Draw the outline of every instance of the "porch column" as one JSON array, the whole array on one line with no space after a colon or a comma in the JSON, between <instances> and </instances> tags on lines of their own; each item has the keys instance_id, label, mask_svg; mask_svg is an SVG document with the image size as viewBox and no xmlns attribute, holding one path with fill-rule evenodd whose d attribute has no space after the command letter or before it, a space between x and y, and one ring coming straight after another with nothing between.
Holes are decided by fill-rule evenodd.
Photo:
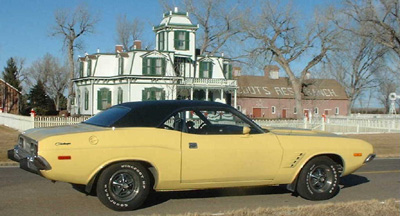
<instances>
[{"instance_id":1,"label":"porch column","mask_svg":"<svg viewBox=\"0 0 400 216\"><path fill-rule=\"evenodd\" d=\"M191 87L190 92L190 100L193 100L193 87Z\"/></svg>"},{"instance_id":2,"label":"porch column","mask_svg":"<svg viewBox=\"0 0 400 216\"><path fill-rule=\"evenodd\" d=\"M235 88L234 93L234 107L236 110L237 106L237 91Z\"/></svg>"},{"instance_id":3,"label":"porch column","mask_svg":"<svg viewBox=\"0 0 400 216\"><path fill-rule=\"evenodd\" d=\"M131 79L128 79L128 102L131 102Z\"/></svg>"},{"instance_id":4,"label":"porch column","mask_svg":"<svg viewBox=\"0 0 400 216\"><path fill-rule=\"evenodd\" d=\"M207 87L206 89L206 101L208 101L209 97L209 91Z\"/></svg>"},{"instance_id":5,"label":"porch column","mask_svg":"<svg viewBox=\"0 0 400 216\"><path fill-rule=\"evenodd\" d=\"M223 94L224 92L222 88L220 91L220 96L221 102L223 99ZM226 103L226 102L225 101L225 103Z\"/></svg>"}]
</instances>

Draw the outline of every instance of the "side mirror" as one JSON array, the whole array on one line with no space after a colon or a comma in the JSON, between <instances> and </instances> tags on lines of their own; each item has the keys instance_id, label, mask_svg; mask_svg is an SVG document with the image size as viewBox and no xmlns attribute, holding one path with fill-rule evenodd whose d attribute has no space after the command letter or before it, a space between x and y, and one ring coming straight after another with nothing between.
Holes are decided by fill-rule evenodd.
<instances>
[{"instance_id":1,"label":"side mirror","mask_svg":"<svg viewBox=\"0 0 400 216\"><path fill-rule=\"evenodd\" d=\"M248 127L244 126L243 129L243 133L244 135L248 135L250 133L251 129Z\"/></svg>"}]
</instances>

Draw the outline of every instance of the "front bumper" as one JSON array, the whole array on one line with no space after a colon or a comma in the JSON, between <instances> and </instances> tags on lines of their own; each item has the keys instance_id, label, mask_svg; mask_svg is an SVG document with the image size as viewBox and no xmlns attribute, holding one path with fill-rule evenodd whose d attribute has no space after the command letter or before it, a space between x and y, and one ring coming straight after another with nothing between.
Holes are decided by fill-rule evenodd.
<instances>
[{"instance_id":1,"label":"front bumper","mask_svg":"<svg viewBox=\"0 0 400 216\"><path fill-rule=\"evenodd\" d=\"M18 144L17 146L14 147L14 149L8 150L7 154L9 159L19 163L21 169L40 175L40 170L51 170L51 166L50 165L43 157L39 156L33 156L23 149L19 148Z\"/></svg>"},{"instance_id":2,"label":"front bumper","mask_svg":"<svg viewBox=\"0 0 400 216\"><path fill-rule=\"evenodd\" d=\"M367 163L373 160L376 156L376 154L369 154L367 158L365 159L364 163Z\"/></svg>"}]
</instances>

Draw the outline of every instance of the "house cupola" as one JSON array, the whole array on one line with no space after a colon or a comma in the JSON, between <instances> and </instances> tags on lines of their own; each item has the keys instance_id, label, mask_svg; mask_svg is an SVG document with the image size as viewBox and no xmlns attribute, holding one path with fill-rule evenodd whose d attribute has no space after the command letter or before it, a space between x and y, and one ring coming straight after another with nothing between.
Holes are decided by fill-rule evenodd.
<instances>
[{"instance_id":1,"label":"house cupola","mask_svg":"<svg viewBox=\"0 0 400 216\"><path fill-rule=\"evenodd\" d=\"M163 14L163 18L159 25L153 27L153 30L156 34L156 49L160 51L171 51L176 53L174 54L181 54L187 56L193 56L194 59L195 51L195 34L199 26L192 23L189 17L189 12L180 12L176 6L174 10Z\"/></svg>"}]
</instances>

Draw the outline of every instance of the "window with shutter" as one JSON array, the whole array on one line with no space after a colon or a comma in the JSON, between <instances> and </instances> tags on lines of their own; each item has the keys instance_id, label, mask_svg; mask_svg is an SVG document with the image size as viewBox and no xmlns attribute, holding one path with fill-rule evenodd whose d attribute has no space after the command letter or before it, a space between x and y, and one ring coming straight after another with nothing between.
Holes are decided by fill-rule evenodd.
<instances>
[{"instance_id":1,"label":"window with shutter","mask_svg":"<svg viewBox=\"0 0 400 216\"><path fill-rule=\"evenodd\" d=\"M189 32L185 31L175 31L174 34L174 46L176 50L189 50Z\"/></svg>"},{"instance_id":2,"label":"window with shutter","mask_svg":"<svg viewBox=\"0 0 400 216\"><path fill-rule=\"evenodd\" d=\"M212 78L213 67L212 62L200 62L200 78Z\"/></svg>"},{"instance_id":3,"label":"window with shutter","mask_svg":"<svg viewBox=\"0 0 400 216\"><path fill-rule=\"evenodd\" d=\"M143 90L142 91L142 101L148 101L161 100L165 100L165 92L162 88L158 88L152 87L154 88L146 88Z\"/></svg>"},{"instance_id":4,"label":"window with shutter","mask_svg":"<svg viewBox=\"0 0 400 216\"><path fill-rule=\"evenodd\" d=\"M142 72L143 70L143 75L162 76L166 75L165 74L166 68L166 62L165 58L144 58L143 61L143 67Z\"/></svg>"},{"instance_id":5,"label":"window with shutter","mask_svg":"<svg viewBox=\"0 0 400 216\"><path fill-rule=\"evenodd\" d=\"M232 65L230 64L223 64L223 69L224 77L227 79L232 79Z\"/></svg>"},{"instance_id":6,"label":"window with shutter","mask_svg":"<svg viewBox=\"0 0 400 216\"><path fill-rule=\"evenodd\" d=\"M110 90L106 88L103 88L98 91L98 110L104 110L110 107L111 107L111 92Z\"/></svg>"}]
</instances>

